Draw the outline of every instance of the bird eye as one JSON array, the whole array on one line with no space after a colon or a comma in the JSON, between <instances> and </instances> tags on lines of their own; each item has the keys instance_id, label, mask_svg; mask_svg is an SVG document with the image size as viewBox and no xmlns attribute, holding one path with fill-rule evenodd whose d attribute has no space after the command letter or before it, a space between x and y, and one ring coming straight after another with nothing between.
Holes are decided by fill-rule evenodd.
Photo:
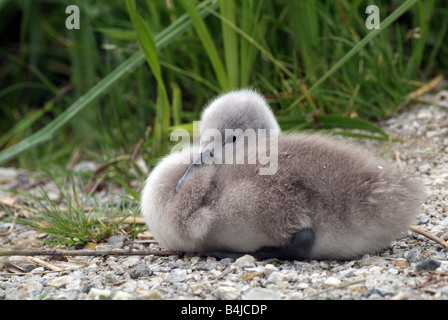
<instances>
[{"instance_id":1,"label":"bird eye","mask_svg":"<svg viewBox=\"0 0 448 320\"><path fill-rule=\"evenodd\" d=\"M235 143L236 139L236 136L233 136L233 140L232 143Z\"/></svg>"}]
</instances>

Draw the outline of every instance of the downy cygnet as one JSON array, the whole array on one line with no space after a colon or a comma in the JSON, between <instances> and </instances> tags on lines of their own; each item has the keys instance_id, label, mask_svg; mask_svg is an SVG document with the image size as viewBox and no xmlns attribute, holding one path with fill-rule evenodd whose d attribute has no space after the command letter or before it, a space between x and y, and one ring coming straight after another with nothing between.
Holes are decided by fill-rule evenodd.
<instances>
[{"instance_id":1,"label":"downy cygnet","mask_svg":"<svg viewBox=\"0 0 448 320\"><path fill-rule=\"evenodd\" d=\"M349 259L383 250L394 240L402 236L418 213L424 194L421 184L382 159L354 143L321 134L282 134L272 112L263 97L253 90L238 90L220 96L208 105L201 117L201 143L198 147L169 154L151 171L142 192L141 211L151 232L163 248L181 252L200 252L221 257L236 257L248 252L258 258L325 259ZM222 161L232 151L232 160L243 153L244 163L214 161L221 156ZM214 128L221 136L203 140L203 133ZM243 134L255 131L255 140ZM264 145L266 155L259 154ZM272 170L262 171L272 164Z\"/></svg>"}]
</instances>

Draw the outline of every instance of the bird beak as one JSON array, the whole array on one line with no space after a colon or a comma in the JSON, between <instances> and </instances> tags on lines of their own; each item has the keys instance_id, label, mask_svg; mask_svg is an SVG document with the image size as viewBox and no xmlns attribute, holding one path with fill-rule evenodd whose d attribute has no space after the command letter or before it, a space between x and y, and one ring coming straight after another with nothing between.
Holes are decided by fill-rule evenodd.
<instances>
[{"instance_id":1,"label":"bird beak","mask_svg":"<svg viewBox=\"0 0 448 320\"><path fill-rule=\"evenodd\" d=\"M187 177L194 168L201 167L204 165L206 165L210 164L213 158L213 152L209 150L205 150L205 151L199 154L188 168L184 174L178 181L175 188L177 194L184 182Z\"/></svg>"}]
</instances>

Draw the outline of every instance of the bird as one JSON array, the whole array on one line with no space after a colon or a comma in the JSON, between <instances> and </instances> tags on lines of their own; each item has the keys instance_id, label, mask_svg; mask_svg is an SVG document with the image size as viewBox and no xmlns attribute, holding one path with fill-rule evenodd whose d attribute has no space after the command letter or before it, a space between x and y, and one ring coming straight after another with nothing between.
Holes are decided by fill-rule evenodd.
<instances>
[{"instance_id":1,"label":"bird","mask_svg":"<svg viewBox=\"0 0 448 320\"><path fill-rule=\"evenodd\" d=\"M377 253L389 246L391 242L403 236L418 214L426 195L421 182L356 143L327 134L306 132L282 133L269 106L261 94L252 89L240 89L220 95L208 104L201 115L201 143L165 156L150 173L142 189L140 209L150 231L162 247L172 251L197 253L207 256L236 258L248 253L259 259L313 259L320 260L331 259L342 260L355 259L365 254ZM260 146L265 146L271 162L260 156ZM231 162L215 160L230 153L234 156ZM205 130L213 132L214 139L203 139ZM242 153L243 163L235 163L235 158ZM251 139L244 132L255 133L255 139Z\"/></svg>"}]
</instances>

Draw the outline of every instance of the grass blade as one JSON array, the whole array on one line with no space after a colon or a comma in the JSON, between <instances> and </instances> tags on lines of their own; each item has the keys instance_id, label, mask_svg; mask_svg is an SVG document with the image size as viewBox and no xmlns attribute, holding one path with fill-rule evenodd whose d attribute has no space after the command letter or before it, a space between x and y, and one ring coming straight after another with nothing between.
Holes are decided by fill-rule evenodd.
<instances>
[{"instance_id":1,"label":"grass blade","mask_svg":"<svg viewBox=\"0 0 448 320\"><path fill-rule=\"evenodd\" d=\"M228 25L222 21L221 22L223 38L224 53L225 59L228 75L229 87L234 89L238 88L238 73L239 69L238 58L238 41L236 32ZM220 7L221 15L234 24L236 20L235 14L236 10L235 1L233 0L227 0L223 1L220 1Z\"/></svg>"},{"instance_id":2,"label":"grass blade","mask_svg":"<svg viewBox=\"0 0 448 320\"><path fill-rule=\"evenodd\" d=\"M230 89L229 87L227 75L225 69L212 38L206 26L204 21L200 15L198 10L194 4L192 0L186 0L181 2L182 3L193 23L196 31L203 45L205 51L206 51L215 72L217 78L222 90L226 91Z\"/></svg>"},{"instance_id":3,"label":"grass blade","mask_svg":"<svg viewBox=\"0 0 448 320\"><path fill-rule=\"evenodd\" d=\"M246 34L254 36L257 34L264 34L265 26L261 24L259 20L264 1L262 0L258 0L255 2L251 0L247 0L242 2L241 25L241 30L245 32ZM256 48L245 38L241 35L240 40L240 83L241 87L246 87L248 86L253 67L256 57ZM254 6L256 2L257 7ZM254 8L256 12L253 12Z\"/></svg>"},{"instance_id":4,"label":"grass blade","mask_svg":"<svg viewBox=\"0 0 448 320\"><path fill-rule=\"evenodd\" d=\"M381 23L381 29L374 29L348 52L337 62L317 81L308 89L308 91L296 100L287 108L282 112L284 113L290 110L298 104L309 94L310 94L324 82L328 78L333 74L341 67L351 58L363 48L367 43L374 38L396 20L417 2L419 0L407 0Z\"/></svg>"},{"instance_id":5,"label":"grass blade","mask_svg":"<svg viewBox=\"0 0 448 320\"><path fill-rule=\"evenodd\" d=\"M160 64L156 45L150 28L138 13L135 0L126 0L127 9L136 32L138 41L148 63L157 81L158 87L157 91L156 118L154 122L153 149L153 155L157 154L161 151L165 151L164 146L164 138L167 134L170 120L170 108L166 88L162 77Z\"/></svg>"}]
</instances>

